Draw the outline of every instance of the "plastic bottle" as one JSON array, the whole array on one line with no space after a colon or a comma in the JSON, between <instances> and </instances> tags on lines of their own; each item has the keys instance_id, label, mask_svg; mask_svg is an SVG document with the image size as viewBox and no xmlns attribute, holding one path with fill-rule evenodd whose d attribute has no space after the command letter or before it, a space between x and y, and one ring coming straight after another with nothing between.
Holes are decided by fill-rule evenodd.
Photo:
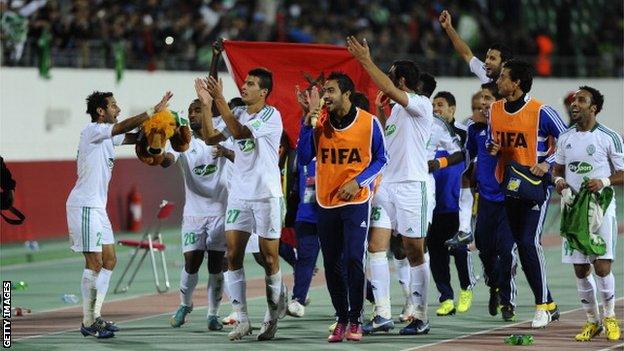
<instances>
[{"instance_id":1,"label":"plastic bottle","mask_svg":"<svg viewBox=\"0 0 624 351\"><path fill-rule=\"evenodd\" d=\"M62 297L63 302L70 304L75 304L79 302L79 300L77 296L73 294L64 294Z\"/></svg>"},{"instance_id":2,"label":"plastic bottle","mask_svg":"<svg viewBox=\"0 0 624 351\"><path fill-rule=\"evenodd\" d=\"M12 282L11 285L11 290L26 290L28 286L29 285L25 282L23 281L19 281L17 282Z\"/></svg>"}]
</instances>

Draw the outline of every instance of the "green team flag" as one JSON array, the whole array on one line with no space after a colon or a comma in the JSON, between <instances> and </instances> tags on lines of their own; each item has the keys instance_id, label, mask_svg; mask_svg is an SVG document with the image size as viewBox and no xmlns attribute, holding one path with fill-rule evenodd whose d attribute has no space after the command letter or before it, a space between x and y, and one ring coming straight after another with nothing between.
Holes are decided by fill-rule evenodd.
<instances>
[{"instance_id":1,"label":"green team flag","mask_svg":"<svg viewBox=\"0 0 624 351\"><path fill-rule=\"evenodd\" d=\"M125 68L125 47L123 41L117 41L113 46L114 60L115 64L116 78L116 82L118 83L122 80Z\"/></svg>"},{"instance_id":2,"label":"green team flag","mask_svg":"<svg viewBox=\"0 0 624 351\"><path fill-rule=\"evenodd\" d=\"M39 74L41 78L47 79L51 78L50 72L51 64L51 48L52 36L49 30L45 29L38 40L37 44L39 51Z\"/></svg>"}]
</instances>

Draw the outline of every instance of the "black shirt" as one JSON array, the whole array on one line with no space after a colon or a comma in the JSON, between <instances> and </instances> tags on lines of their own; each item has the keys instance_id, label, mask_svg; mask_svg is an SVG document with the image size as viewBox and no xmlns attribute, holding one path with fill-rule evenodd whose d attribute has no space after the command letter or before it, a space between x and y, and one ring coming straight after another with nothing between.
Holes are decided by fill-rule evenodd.
<instances>
[{"instance_id":1,"label":"black shirt","mask_svg":"<svg viewBox=\"0 0 624 351\"><path fill-rule=\"evenodd\" d=\"M526 93L524 93L520 98L514 101L506 101L504 104L504 108L506 112L510 113L514 113L516 112L523 107L526 102L525 100L526 98Z\"/></svg>"},{"instance_id":2,"label":"black shirt","mask_svg":"<svg viewBox=\"0 0 624 351\"><path fill-rule=\"evenodd\" d=\"M343 129L350 125L354 120L357 112L356 108L354 104L351 104L351 108L347 114L341 118L340 119L336 117L335 113L330 112L329 116L330 118L330 122L334 128L339 129Z\"/></svg>"}]
</instances>

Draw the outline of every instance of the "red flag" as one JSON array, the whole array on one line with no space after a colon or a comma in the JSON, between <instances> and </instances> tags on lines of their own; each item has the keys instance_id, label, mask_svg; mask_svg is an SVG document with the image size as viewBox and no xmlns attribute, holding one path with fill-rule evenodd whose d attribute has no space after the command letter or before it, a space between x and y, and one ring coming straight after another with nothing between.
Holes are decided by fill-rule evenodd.
<instances>
[{"instance_id":1,"label":"red flag","mask_svg":"<svg viewBox=\"0 0 624 351\"><path fill-rule=\"evenodd\" d=\"M315 79L322 73L325 78L333 71L339 71L348 75L353 81L357 90L366 94L369 100L371 110L373 110L377 88L368 74L360 64L350 54L345 47L331 45L264 42L249 42L224 40L224 47L226 64L237 85L241 86L249 70L259 67L265 68L273 72L273 89L268 99L267 103L277 108L281 114L285 131L293 145L297 138L301 122L302 112L295 95L295 86L299 85L302 90L307 88L310 84L305 76Z\"/></svg>"}]
</instances>

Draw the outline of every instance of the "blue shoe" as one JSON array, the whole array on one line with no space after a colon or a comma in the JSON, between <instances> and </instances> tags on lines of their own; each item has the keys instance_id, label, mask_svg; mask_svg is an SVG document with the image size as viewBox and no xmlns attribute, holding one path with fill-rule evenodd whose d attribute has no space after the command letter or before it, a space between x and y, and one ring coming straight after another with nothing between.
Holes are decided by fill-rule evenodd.
<instances>
[{"instance_id":1,"label":"blue shoe","mask_svg":"<svg viewBox=\"0 0 624 351\"><path fill-rule=\"evenodd\" d=\"M414 335L427 334L430 330L430 326L428 321L424 322L418 319L413 319L411 323L405 327L400 330L399 334L402 335Z\"/></svg>"},{"instance_id":2,"label":"blue shoe","mask_svg":"<svg viewBox=\"0 0 624 351\"><path fill-rule=\"evenodd\" d=\"M85 327L83 323L81 326L80 331L84 337L88 336L92 336L96 338L110 338L114 337L114 333L106 329L104 324L95 321L91 326Z\"/></svg>"},{"instance_id":3,"label":"blue shoe","mask_svg":"<svg viewBox=\"0 0 624 351\"><path fill-rule=\"evenodd\" d=\"M208 330L213 331L218 331L223 329L223 324L219 321L219 317L215 315L210 315L212 316L208 316L207 322L208 328Z\"/></svg>"},{"instance_id":4,"label":"blue shoe","mask_svg":"<svg viewBox=\"0 0 624 351\"><path fill-rule=\"evenodd\" d=\"M386 318L379 316L381 315L377 315L370 321L362 326L362 330L365 335L372 334L372 333L381 331L388 332L394 328L394 321L390 318Z\"/></svg>"},{"instance_id":5,"label":"blue shoe","mask_svg":"<svg viewBox=\"0 0 624 351\"><path fill-rule=\"evenodd\" d=\"M100 317L99 317L95 319L95 321L101 324L102 322L104 325L106 330L110 331L111 332L116 332L120 330L120 328L116 326L116 325L114 322L110 321L106 321L104 320Z\"/></svg>"},{"instance_id":6,"label":"blue shoe","mask_svg":"<svg viewBox=\"0 0 624 351\"><path fill-rule=\"evenodd\" d=\"M193 307L191 306L180 305L178 309L174 315L170 318L170 323L172 327L177 328L183 325L186 321L186 317L193 309Z\"/></svg>"}]
</instances>

